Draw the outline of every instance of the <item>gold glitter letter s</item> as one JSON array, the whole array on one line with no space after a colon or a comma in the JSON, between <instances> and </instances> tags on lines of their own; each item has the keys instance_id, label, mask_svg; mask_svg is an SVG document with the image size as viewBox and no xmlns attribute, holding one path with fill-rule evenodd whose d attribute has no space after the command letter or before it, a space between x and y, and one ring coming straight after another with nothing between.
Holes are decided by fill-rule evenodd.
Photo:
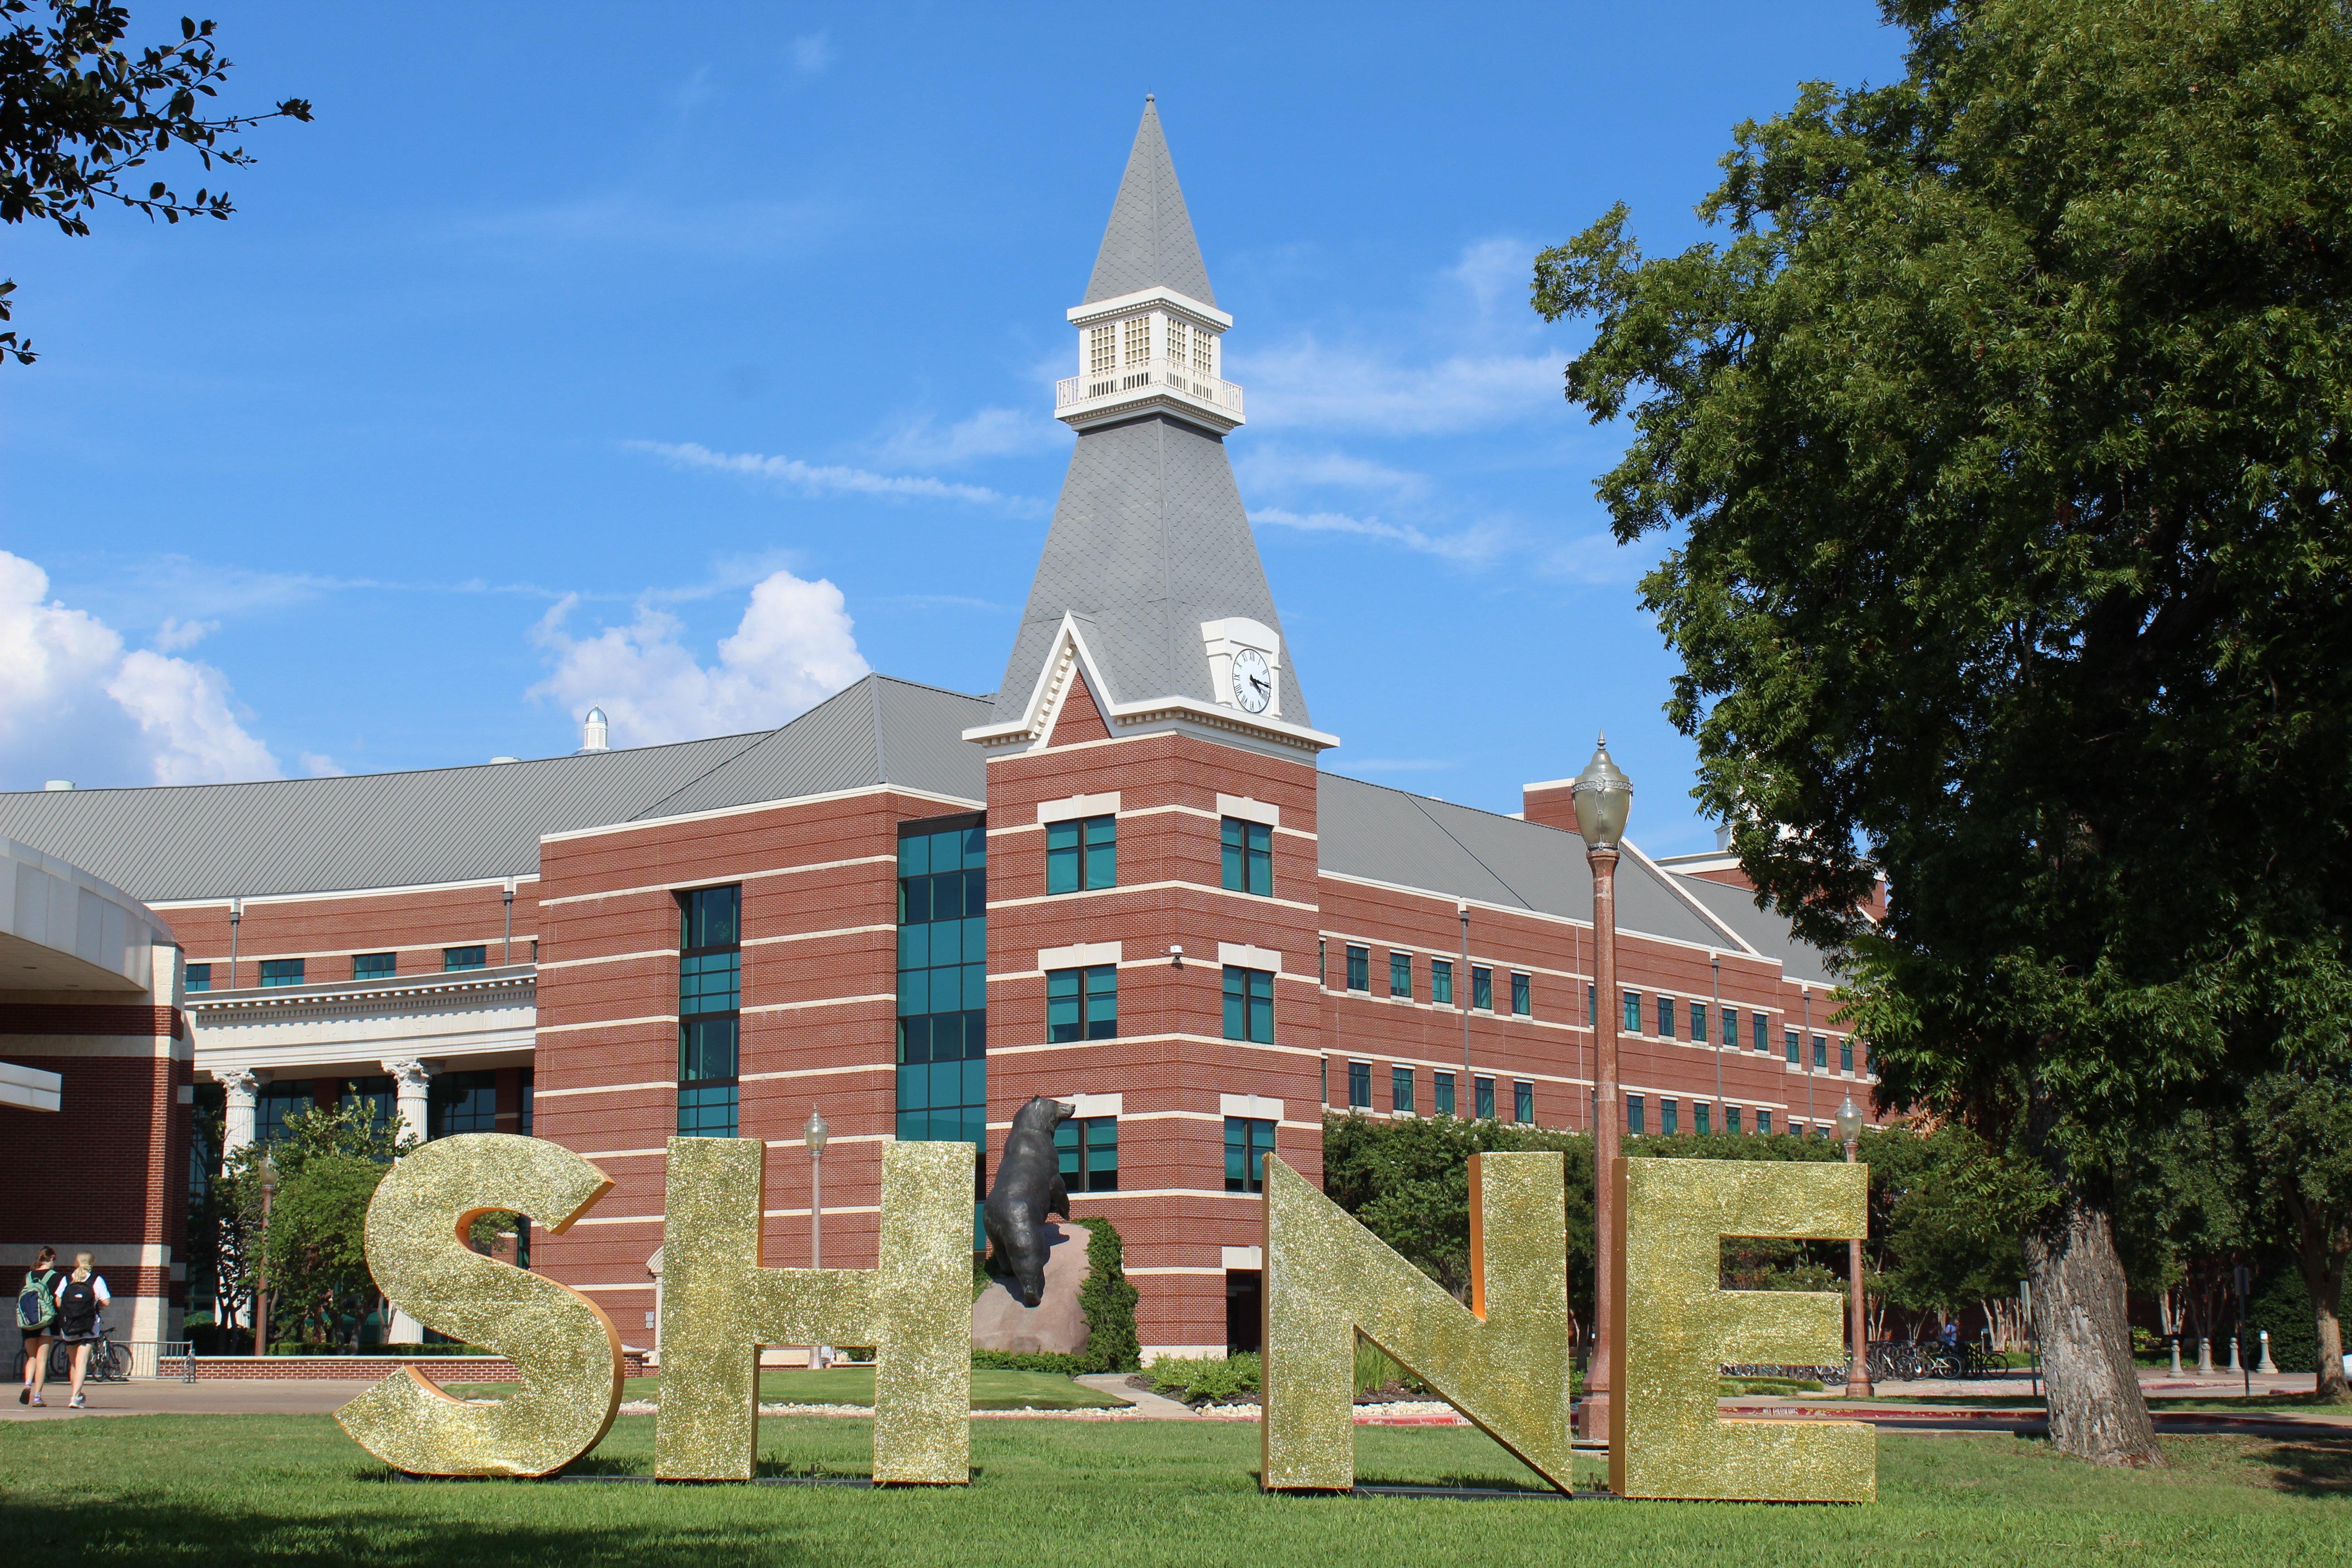
<instances>
[{"instance_id":1,"label":"gold glitter letter s","mask_svg":"<svg viewBox=\"0 0 2352 1568\"><path fill-rule=\"evenodd\" d=\"M1354 1342L1360 1332L1427 1383L1470 1419L1563 1491L1571 1484L1563 1163L1558 1152L1474 1154L1470 1164L1472 1303L1468 1310L1277 1158L1265 1157L1265 1327L1263 1372L1262 1484L1266 1489L1344 1489L1353 1486Z\"/></svg>"},{"instance_id":2,"label":"gold glitter letter s","mask_svg":"<svg viewBox=\"0 0 2352 1568\"><path fill-rule=\"evenodd\" d=\"M1843 1359L1843 1296L1821 1292L1733 1291L1718 1289L1724 1237L1851 1237L1866 1224L1868 1167L1860 1164L1761 1163L1679 1159L1622 1159L1625 1222L1618 1230L1615 1363L1621 1389L1611 1408L1611 1486L1622 1497L1760 1500L1867 1501L1875 1500L1875 1428L1864 1422L1723 1420L1717 1416L1718 1369L1726 1363L1828 1364Z\"/></svg>"},{"instance_id":3,"label":"gold glitter letter s","mask_svg":"<svg viewBox=\"0 0 2352 1568\"><path fill-rule=\"evenodd\" d=\"M764 1145L760 1140L673 1138L668 1143L661 1326L663 1384L656 1436L656 1475L666 1479L750 1479L757 1447L757 1361L760 1346L823 1343L874 1346L877 1353L874 1476L877 1482L961 1484L969 1479L971 1244L974 1150L962 1142L898 1142L884 1147L879 1268L808 1270L763 1268L761 1242Z\"/></svg>"},{"instance_id":4,"label":"gold glitter letter s","mask_svg":"<svg viewBox=\"0 0 2352 1568\"><path fill-rule=\"evenodd\" d=\"M374 1191L363 1230L368 1267L385 1295L416 1319L439 1331L510 1357L520 1373L522 1392L492 1405L470 1405L450 1397L412 1368L388 1376L336 1413L354 1440L394 1468L415 1474L540 1476L559 1469L599 1443L614 1419L622 1389L622 1348L611 1322L594 1302L554 1280L479 1255L462 1239L477 1215L497 1210L520 1212L561 1235L613 1185L597 1167L558 1144L513 1134L453 1135L424 1144L397 1162Z\"/></svg>"}]
</instances>

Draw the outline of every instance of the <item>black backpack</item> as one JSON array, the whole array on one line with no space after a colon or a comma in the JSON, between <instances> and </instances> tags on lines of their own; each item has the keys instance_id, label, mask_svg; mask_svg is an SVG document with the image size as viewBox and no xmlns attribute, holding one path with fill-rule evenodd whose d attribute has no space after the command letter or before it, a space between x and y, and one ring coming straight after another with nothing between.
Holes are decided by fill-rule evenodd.
<instances>
[{"instance_id":1,"label":"black backpack","mask_svg":"<svg viewBox=\"0 0 2352 1568\"><path fill-rule=\"evenodd\" d=\"M89 1337L95 1331L100 1304L95 1291L93 1276L91 1279L68 1280L59 1291L58 1300L61 1336L68 1338Z\"/></svg>"}]
</instances>

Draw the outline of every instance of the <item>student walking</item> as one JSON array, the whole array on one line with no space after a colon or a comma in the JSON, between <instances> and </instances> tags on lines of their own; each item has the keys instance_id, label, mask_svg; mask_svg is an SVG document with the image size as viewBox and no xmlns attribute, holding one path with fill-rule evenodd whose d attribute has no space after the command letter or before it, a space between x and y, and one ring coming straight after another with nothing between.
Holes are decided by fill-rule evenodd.
<instances>
[{"instance_id":1,"label":"student walking","mask_svg":"<svg viewBox=\"0 0 2352 1568\"><path fill-rule=\"evenodd\" d=\"M82 1388L90 1351L99 1335L100 1313L110 1302L110 1293L103 1278L93 1272L91 1253L78 1252L73 1268L57 1288L58 1339L71 1348L71 1408L83 1408L88 1404Z\"/></svg>"},{"instance_id":2,"label":"student walking","mask_svg":"<svg viewBox=\"0 0 2352 1568\"><path fill-rule=\"evenodd\" d=\"M25 1357L24 1385L19 1394L19 1403L43 1406L48 1352L56 1333L58 1270L54 1268L55 1249L43 1247L26 1275L16 1303L16 1321L22 1334Z\"/></svg>"}]
</instances>

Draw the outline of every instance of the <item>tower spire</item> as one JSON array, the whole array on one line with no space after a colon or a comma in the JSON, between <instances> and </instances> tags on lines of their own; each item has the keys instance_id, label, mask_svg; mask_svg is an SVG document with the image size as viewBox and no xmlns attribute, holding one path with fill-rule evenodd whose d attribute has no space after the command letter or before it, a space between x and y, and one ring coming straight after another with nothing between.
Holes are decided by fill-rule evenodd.
<instances>
[{"instance_id":1,"label":"tower spire","mask_svg":"<svg viewBox=\"0 0 2352 1568\"><path fill-rule=\"evenodd\" d=\"M1082 303L1089 304L1155 288L1164 288L1209 307L1216 302L1162 132L1153 98L1149 95L1108 224Z\"/></svg>"}]
</instances>

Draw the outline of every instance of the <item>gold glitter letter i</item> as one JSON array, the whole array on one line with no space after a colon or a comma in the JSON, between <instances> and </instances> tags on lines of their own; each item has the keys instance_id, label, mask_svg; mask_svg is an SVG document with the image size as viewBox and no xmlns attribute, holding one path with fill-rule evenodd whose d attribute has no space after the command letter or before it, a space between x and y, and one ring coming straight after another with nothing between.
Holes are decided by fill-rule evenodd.
<instances>
[{"instance_id":1,"label":"gold glitter letter i","mask_svg":"<svg viewBox=\"0 0 2352 1568\"><path fill-rule=\"evenodd\" d=\"M369 1269L386 1296L429 1328L510 1357L519 1371L522 1392L491 1405L470 1405L450 1397L412 1368L388 1376L336 1413L346 1432L374 1456L408 1473L448 1476L539 1476L553 1472L598 1444L614 1418L621 1390L623 1350L602 1309L562 1284L472 1251L463 1238L476 1217L488 1211L518 1211L561 1235L613 1184L596 1166L556 1143L508 1134L457 1134L424 1144L398 1161L375 1189L362 1232Z\"/></svg>"},{"instance_id":2,"label":"gold glitter letter i","mask_svg":"<svg viewBox=\"0 0 2352 1568\"><path fill-rule=\"evenodd\" d=\"M1615 1363L1620 1391L1611 1408L1611 1487L1626 1497L1759 1500L1871 1501L1875 1496L1875 1428L1864 1422L1719 1419L1717 1413L1719 1367L1725 1364L1832 1364L1844 1357L1843 1294L1720 1289L1721 1244L1725 1237L1845 1238L1861 1234L1866 1220L1868 1169L1861 1164L1622 1158L1620 1186L1627 1216L1618 1231Z\"/></svg>"},{"instance_id":3,"label":"gold glitter letter i","mask_svg":"<svg viewBox=\"0 0 2352 1568\"><path fill-rule=\"evenodd\" d=\"M1353 1485L1354 1343L1360 1331L1563 1491L1571 1484L1563 1163L1558 1152L1474 1154L1470 1167L1473 1304L1467 1310L1275 1156L1265 1157L1265 1307L1262 1483L1266 1489L1346 1489Z\"/></svg>"},{"instance_id":4,"label":"gold glitter letter i","mask_svg":"<svg viewBox=\"0 0 2352 1568\"><path fill-rule=\"evenodd\" d=\"M824 1343L874 1347L877 1352L874 1479L885 1483L965 1483L969 1478L971 1258L975 1150L963 1142L897 1142L884 1146L878 1269L789 1269L763 1268L761 1245L764 1145L760 1140L673 1138L668 1142L661 1323L662 1389L656 1428L655 1474L665 1479L750 1479L757 1447L756 1363L761 1346Z\"/></svg>"}]
</instances>

